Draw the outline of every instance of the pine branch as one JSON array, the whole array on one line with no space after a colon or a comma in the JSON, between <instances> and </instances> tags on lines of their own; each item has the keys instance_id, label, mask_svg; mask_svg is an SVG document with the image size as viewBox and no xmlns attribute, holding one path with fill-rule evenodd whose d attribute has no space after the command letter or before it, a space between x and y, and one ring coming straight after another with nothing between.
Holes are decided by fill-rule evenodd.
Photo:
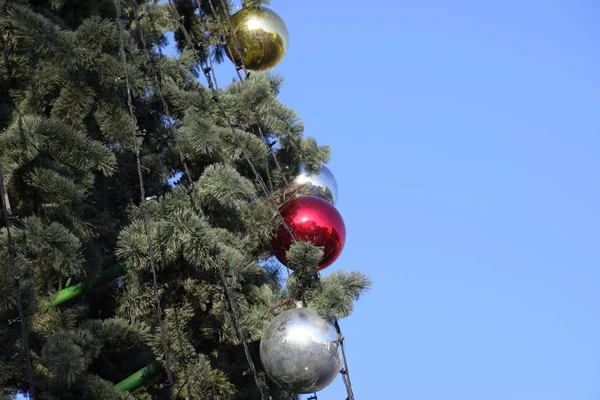
<instances>
[{"instance_id":1,"label":"pine branch","mask_svg":"<svg viewBox=\"0 0 600 400\"><path fill-rule=\"evenodd\" d=\"M309 306L317 311L325 317L331 320L339 320L348 317L353 310L355 302L371 288L372 282L368 276L358 272L346 272L337 270L330 275L321 279L321 290L310 293Z\"/></svg>"},{"instance_id":2,"label":"pine branch","mask_svg":"<svg viewBox=\"0 0 600 400\"><path fill-rule=\"evenodd\" d=\"M74 42L74 36L73 32L62 29L52 22L40 14L24 6L18 5L13 5L9 11L9 18L10 28L16 40L22 45L35 50L37 54L51 61L55 64L61 66L64 70L74 71L81 60Z\"/></svg>"},{"instance_id":3,"label":"pine branch","mask_svg":"<svg viewBox=\"0 0 600 400\"><path fill-rule=\"evenodd\" d=\"M58 120L31 115L18 118L6 131L0 138L0 159L6 167L7 182L9 182L16 169L27 162L31 161L43 151L60 163L71 167L83 170L94 170L108 176L114 172L116 160L114 154L101 143L90 138L85 132L79 131ZM12 163L9 158L13 159Z\"/></svg>"},{"instance_id":4,"label":"pine branch","mask_svg":"<svg viewBox=\"0 0 600 400\"><path fill-rule=\"evenodd\" d=\"M81 241L62 225L55 223L46 224L40 219L36 217L27 217L22 220L22 227L16 230L15 234L20 255L31 263L36 265L41 274L43 274L54 271L63 277L84 277L85 271L83 268L82 245Z\"/></svg>"},{"instance_id":5,"label":"pine branch","mask_svg":"<svg viewBox=\"0 0 600 400\"><path fill-rule=\"evenodd\" d=\"M224 210L236 208L238 201L250 200L255 193L254 187L248 180L244 178L233 168L229 166L221 164L213 164L206 168L203 174L198 181L197 186L199 194L203 204L220 207Z\"/></svg>"}]
</instances>

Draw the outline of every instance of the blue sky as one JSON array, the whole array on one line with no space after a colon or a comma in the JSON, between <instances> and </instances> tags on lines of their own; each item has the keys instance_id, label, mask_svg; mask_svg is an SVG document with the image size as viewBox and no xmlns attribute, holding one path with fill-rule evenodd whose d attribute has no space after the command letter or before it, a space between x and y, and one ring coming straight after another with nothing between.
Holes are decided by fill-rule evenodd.
<instances>
[{"instance_id":1,"label":"blue sky","mask_svg":"<svg viewBox=\"0 0 600 400\"><path fill-rule=\"evenodd\" d=\"M330 168L337 178L340 194L337 206L346 221L348 239L343 254L325 275L337 269L360 270L374 279L374 289L357 304L354 314L342 322L356 399L465 400L593 400L600 398L600 171L600 42L600 4L594 0L464 1L275 1L269 6L285 19L290 33L290 50L277 70L287 78L280 99L299 113L306 125L305 134L333 147ZM340 378L318 395L319 400L346 399ZM220 85L234 77L235 70L227 62L218 68Z\"/></svg>"}]
</instances>

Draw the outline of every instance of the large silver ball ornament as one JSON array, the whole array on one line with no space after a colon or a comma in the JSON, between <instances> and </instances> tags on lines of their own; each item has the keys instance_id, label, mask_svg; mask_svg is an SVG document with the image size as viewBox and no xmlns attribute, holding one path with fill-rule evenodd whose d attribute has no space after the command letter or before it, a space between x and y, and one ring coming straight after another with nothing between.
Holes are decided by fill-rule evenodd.
<instances>
[{"instance_id":1,"label":"large silver ball ornament","mask_svg":"<svg viewBox=\"0 0 600 400\"><path fill-rule=\"evenodd\" d=\"M335 205L337 201L338 193L337 181L332 173L326 166L322 166L319 170L315 172L308 170L305 164L300 164L299 172L292 184L293 187L297 187L299 188L295 191L297 195L308 195L322 198Z\"/></svg>"},{"instance_id":2,"label":"large silver ball ornament","mask_svg":"<svg viewBox=\"0 0 600 400\"><path fill-rule=\"evenodd\" d=\"M312 310L305 308L296 308L281 313L271 322L261 340L260 347L260 358L265 371L269 377L273 381L284 390L294 393L301 394L313 393L321 390L328 386L335 378L341 369L341 362L338 349L340 338L336 331L335 327Z\"/></svg>"}]
</instances>

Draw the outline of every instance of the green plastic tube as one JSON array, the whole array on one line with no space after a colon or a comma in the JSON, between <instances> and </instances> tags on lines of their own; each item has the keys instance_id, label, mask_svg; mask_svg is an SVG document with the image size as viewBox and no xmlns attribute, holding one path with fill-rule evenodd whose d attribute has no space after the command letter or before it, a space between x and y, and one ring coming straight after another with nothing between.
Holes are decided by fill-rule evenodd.
<instances>
[{"instance_id":1,"label":"green plastic tube","mask_svg":"<svg viewBox=\"0 0 600 400\"><path fill-rule=\"evenodd\" d=\"M80 296L88 292L92 289L112 281L125 273L126 270L130 268L132 264L131 260L125 260L110 267L103 271L96 279L85 282L81 282L66 288L57 293L52 299L41 301L41 308L45 311L53 307L56 307ZM146 379L155 375L162 369L158 362L154 361L115 385L115 391L120 392L124 392L134 390L142 385Z\"/></svg>"},{"instance_id":2,"label":"green plastic tube","mask_svg":"<svg viewBox=\"0 0 600 400\"><path fill-rule=\"evenodd\" d=\"M155 361L145 367L136 372L115 385L115 390L118 392L125 392L135 390L143 384L145 380L157 374L160 370L160 364Z\"/></svg>"},{"instance_id":3,"label":"green plastic tube","mask_svg":"<svg viewBox=\"0 0 600 400\"><path fill-rule=\"evenodd\" d=\"M84 294L95 287L105 284L121 276L132 264L131 260L125 260L110 267L103 271L96 279L85 282L81 282L66 288L57 293L51 300L43 300L41 303L41 307L44 311L50 308L58 306L75 298Z\"/></svg>"}]
</instances>

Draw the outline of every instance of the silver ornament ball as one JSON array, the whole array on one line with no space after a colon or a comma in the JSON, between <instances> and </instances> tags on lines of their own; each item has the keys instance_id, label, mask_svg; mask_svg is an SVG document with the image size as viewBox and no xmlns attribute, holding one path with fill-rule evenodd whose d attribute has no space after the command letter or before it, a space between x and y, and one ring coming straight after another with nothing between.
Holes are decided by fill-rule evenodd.
<instances>
[{"instance_id":1,"label":"silver ornament ball","mask_svg":"<svg viewBox=\"0 0 600 400\"><path fill-rule=\"evenodd\" d=\"M335 205L338 197L338 191L337 182L334 176L326 166L322 166L319 170L315 172L308 170L305 164L300 164L299 172L292 184L293 187L300 186L295 192L299 195L307 195L320 197Z\"/></svg>"},{"instance_id":2,"label":"silver ornament ball","mask_svg":"<svg viewBox=\"0 0 600 400\"><path fill-rule=\"evenodd\" d=\"M321 390L328 386L335 378L341 369L341 362L339 352L340 338L334 326L320 316L316 312L306 308L296 308L281 313L271 322L261 340L260 347L260 358L264 369L267 374L278 386L287 391L299 394L313 393Z\"/></svg>"}]
</instances>

